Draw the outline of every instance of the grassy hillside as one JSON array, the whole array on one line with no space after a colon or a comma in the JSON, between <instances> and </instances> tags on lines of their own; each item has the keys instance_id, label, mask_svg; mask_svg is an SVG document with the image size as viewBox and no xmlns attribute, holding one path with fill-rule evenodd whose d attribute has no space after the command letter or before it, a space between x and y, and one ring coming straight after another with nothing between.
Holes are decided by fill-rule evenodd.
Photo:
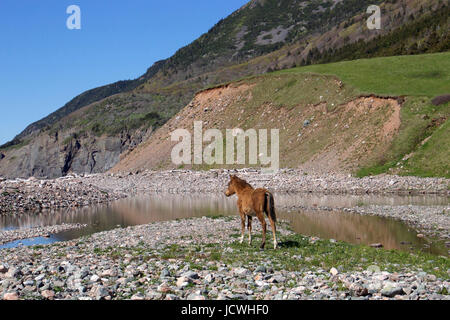
<instances>
[{"instance_id":1,"label":"grassy hillside","mask_svg":"<svg viewBox=\"0 0 450 320\"><path fill-rule=\"evenodd\" d=\"M444 94L450 93L450 52L418 55L410 56L399 56L383 58L364 59L327 64L314 65L280 71L288 73L304 73L309 72L323 74L330 74L338 76L340 79L358 89L362 93L372 93L382 95L409 96L420 96L433 97Z\"/></svg>"},{"instance_id":2,"label":"grassy hillside","mask_svg":"<svg viewBox=\"0 0 450 320\"><path fill-rule=\"evenodd\" d=\"M448 120L450 116L450 103L434 106L431 102L432 98L441 95L450 94L450 52L433 54L367 59L353 61L303 67L280 71L280 73L314 73L335 75L362 93L369 93L388 96L406 96L406 100L401 110L401 125L399 133L393 141L389 152L382 155L370 165L359 170L357 175L362 176L381 173L389 171L401 174L424 176L441 176L450 177L450 151L449 142L450 130Z\"/></svg>"}]
</instances>

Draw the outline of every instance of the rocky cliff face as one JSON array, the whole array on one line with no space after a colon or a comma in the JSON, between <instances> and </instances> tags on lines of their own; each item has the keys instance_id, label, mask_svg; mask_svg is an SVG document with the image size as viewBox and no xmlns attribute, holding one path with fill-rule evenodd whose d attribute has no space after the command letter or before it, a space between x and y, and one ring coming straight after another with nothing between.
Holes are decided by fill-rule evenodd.
<instances>
[{"instance_id":1,"label":"rocky cliff face","mask_svg":"<svg viewBox=\"0 0 450 320\"><path fill-rule=\"evenodd\" d=\"M0 158L0 175L7 178L24 177L28 176L53 178L63 176L71 172L80 174L85 173L98 173L107 171L115 165L120 159L121 154L125 152L133 149L151 134L152 129L142 130L137 130L130 134L125 132L115 137L107 136L103 137L99 137L89 134L76 138L72 137L70 132L64 132L52 135L44 133L34 137L28 145L16 149L12 148L3 152Z\"/></svg>"}]
</instances>

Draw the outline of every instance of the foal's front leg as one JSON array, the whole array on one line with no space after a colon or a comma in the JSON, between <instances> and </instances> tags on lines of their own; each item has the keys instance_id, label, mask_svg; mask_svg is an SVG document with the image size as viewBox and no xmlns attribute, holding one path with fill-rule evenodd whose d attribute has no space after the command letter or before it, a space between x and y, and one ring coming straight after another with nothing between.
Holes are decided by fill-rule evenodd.
<instances>
[{"instance_id":1,"label":"foal's front leg","mask_svg":"<svg viewBox=\"0 0 450 320\"><path fill-rule=\"evenodd\" d=\"M241 199L238 198L237 205L241 219L241 234L240 243L242 244L244 240L245 230L245 215L242 209L242 204Z\"/></svg>"},{"instance_id":2,"label":"foal's front leg","mask_svg":"<svg viewBox=\"0 0 450 320\"><path fill-rule=\"evenodd\" d=\"M244 215L241 211L240 213L241 219L241 234L240 243L242 244L244 240L245 232L245 213Z\"/></svg>"},{"instance_id":3,"label":"foal's front leg","mask_svg":"<svg viewBox=\"0 0 450 320\"><path fill-rule=\"evenodd\" d=\"M250 216L246 217L248 218L248 229L249 235L248 242L250 246L252 242L252 217Z\"/></svg>"},{"instance_id":4,"label":"foal's front leg","mask_svg":"<svg viewBox=\"0 0 450 320\"><path fill-rule=\"evenodd\" d=\"M244 240L245 232L245 216L243 219L241 216L241 234L240 243L242 244Z\"/></svg>"}]
</instances>

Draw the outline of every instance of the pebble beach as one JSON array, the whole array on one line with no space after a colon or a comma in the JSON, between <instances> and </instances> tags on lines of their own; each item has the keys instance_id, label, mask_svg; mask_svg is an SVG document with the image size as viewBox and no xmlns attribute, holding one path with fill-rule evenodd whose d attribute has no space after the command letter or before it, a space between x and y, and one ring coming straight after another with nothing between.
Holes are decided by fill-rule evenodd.
<instances>
[{"instance_id":1,"label":"pebble beach","mask_svg":"<svg viewBox=\"0 0 450 320\"><path fill-rule=\"evenodd\" d=\"M25 299L104 300L126 299L139 300L174 300L237 299L241 300L280 299L395 299L399 300L448 299L450 264L447 257L415 253L395 252L295 234L285 222L278 226L280 249L273 250L269 231L266 251L259 250L261 228L258 222L254 224L254 239L252 244L239 243L240 223L237 217L208 218L204 217L154 223L102 232L74 240L46 245L2 249L0 260L0 298L7 300ZM158 172L148 171L131 174L74 175L54 180L31 179L0 182L0 212L5 215L50 208L79 207L155 192L166 193L222 193L232 172L257 187L264 187L277 192L332 194L431 194L450 195L448 179L383 176L362 179L340 176L315 176L289 170L270 176L251 170L236 172L222 170L205 172L175 171ZM389 215L447 239L449 232L449 213L430 209L424 212L417 206L392 212L382 206L346 208L360 214ZM85 227L82 225L64 225L58 226L0 232L0 243L37 236L45 236L58 231Z\"/></svg>"}]
</instances>

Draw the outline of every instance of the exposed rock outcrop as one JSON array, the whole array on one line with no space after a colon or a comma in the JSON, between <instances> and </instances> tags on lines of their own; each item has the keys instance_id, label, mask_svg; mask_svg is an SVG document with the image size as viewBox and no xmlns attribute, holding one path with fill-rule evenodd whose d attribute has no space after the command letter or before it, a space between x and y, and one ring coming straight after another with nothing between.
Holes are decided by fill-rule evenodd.
<instances>
[{"instance_id":1,"label":"exposed rock outcrop","mask_svg":"<svg viewBox=\"0 0 450 320\"><path fill-rule=\"evenodd\" d=\"M43 177L52 178L64 176L71 172L78 173L98 173L107 171L115 165L120 159L122 153L134 148L141 142L151 133L151 129L147 130L138 130L131 132L124 132L116 137L104 136L99 137L89 134L76 138L71 138L71 132L61 132L51 135L43 133L33 138L29 144L19 149L11 149L4 152L0 158L2 164L0 167L0 175L9 178L24 177Z\"/></svg>"}]
</instances>

